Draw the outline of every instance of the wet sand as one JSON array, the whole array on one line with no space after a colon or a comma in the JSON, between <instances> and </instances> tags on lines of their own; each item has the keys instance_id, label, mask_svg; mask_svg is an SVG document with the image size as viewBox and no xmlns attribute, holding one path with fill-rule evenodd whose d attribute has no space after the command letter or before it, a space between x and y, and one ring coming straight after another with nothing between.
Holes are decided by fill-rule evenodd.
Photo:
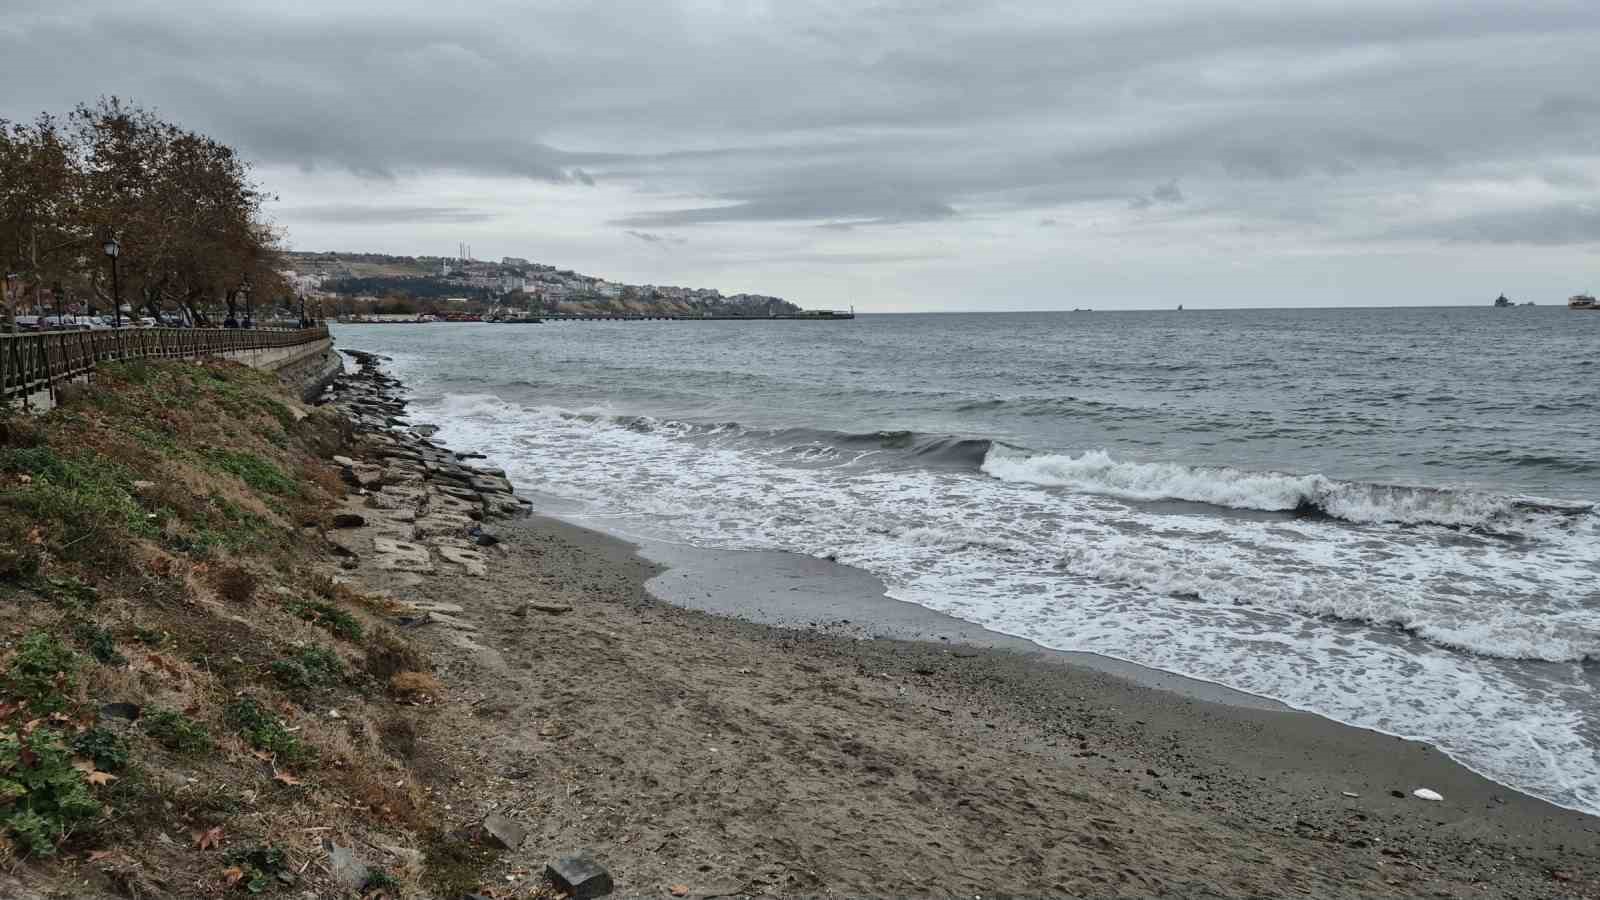
<instances>
[{"instance_id":1,"label":"wet sand","mask_svg":"<svg viewBox=\"0 0 1600 900\"><path fill-rule=\"evenodd\" d=\"M774 895L1352 896L1595 897L1600 819L1561 809L1481 778L1426 745L1356 729L1211 685L1107 660L1053 652L888 598L866 573L786 554L706 553L665 545L634 545L554 518L496 526L502 538L486 578L438 575L387 583L382 573L361 574L399 596L460 603L476 632L435 632L451 704L424 730L422 747L467 777L435 787L459 816L501 811L529 827L530 837L502 863L510 874L574 847L587 847L612 870L622 895L665 895L675 885L695 896ZM1445 796L1441 803L1414 799L1410 791L1424 786Z\"/></svg>"}]
</instances>

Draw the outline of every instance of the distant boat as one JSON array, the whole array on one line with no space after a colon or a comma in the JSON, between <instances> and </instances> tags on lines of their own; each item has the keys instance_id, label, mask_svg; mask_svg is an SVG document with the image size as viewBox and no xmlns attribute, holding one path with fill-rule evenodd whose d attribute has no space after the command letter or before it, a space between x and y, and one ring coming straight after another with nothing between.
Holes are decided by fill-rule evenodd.
<instances>
[{"instance_id":1,"label":"distant boat","mask_svg":"<svg viewBox=\"0 0 1600 900\"><path fill-rule=\"evenodd\" d=\"M1576 309L1589 310L1600 309L1600 305L1597 305L1596 300L1593 296L1585 294L1578 294L1570 297L1567 304L1569 309Z\"/></svg>"},{"instance_id":2,"label":"distant boat","mask_svg":"<svg viewBox=\"0 0 1600 900\"><path fill-rule=\"evenodd\" d=\"M1515 305L1513 301L1512 301L1503 294L1502 294L1493 301L1494 308L1508 308Z\"/></svg>"},{"instance_id":3,"label":"distant boat","mask_svg":"<svg viewBox=\"0 0 1600 900\"><path fill-rule=\"evenodd\" d=\"M1183 311L1184 307L1182 303L1177 306L1177 311Z\"/></svg>"}]
</instances>

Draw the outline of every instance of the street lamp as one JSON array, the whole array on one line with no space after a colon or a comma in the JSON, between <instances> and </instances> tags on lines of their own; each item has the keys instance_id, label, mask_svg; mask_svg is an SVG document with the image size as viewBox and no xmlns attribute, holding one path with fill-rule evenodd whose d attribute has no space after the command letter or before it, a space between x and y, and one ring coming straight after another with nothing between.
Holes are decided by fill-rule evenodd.
<instances>
[{"instance_id":1,"label":"street lamp","mask_svg":"<svg viewBox=\"0 0 1600 900\"><path fill-rule=\"evenodd\" d=\"M241 283L241 290L244 292L246 300L246 311L245 320L242 324L242 327L249 328L254 328L253 315L253 300L252 289L253 285L249 276L245 275Z\"/></svg>"},{"instance_id":2,"label":"street lamp","mask_svg":"<svg viewBox=\"0 0 1600 900\"><path fill-rule=\"evenodd\" d=\"M121 328L120 306L120 291L117 262L121 247L115 237L108 237L101 248L110 261L113 295L114 317L115 327Z\"/></svg>"}]
</instances>

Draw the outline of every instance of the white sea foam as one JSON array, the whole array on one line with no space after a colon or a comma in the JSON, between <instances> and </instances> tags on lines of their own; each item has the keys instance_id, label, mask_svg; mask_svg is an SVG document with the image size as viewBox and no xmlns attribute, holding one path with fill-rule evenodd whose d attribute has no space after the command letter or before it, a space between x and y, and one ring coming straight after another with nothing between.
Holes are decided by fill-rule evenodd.
<instances>
[{"instance_id":1,"label":"white sea foam","mask_svg":"<svg viewBox=\"0 0 1600 900\"><path fill-rule=\"evenodd\" d=\"M894 596L1059 649L1092 651L1227 684L1361 726L1432 741L1481 772L1565 805L1600 813L1600 760L1584 735L1597 699L1580 661L1600 652L1600 537L1590 515L1521 542L1468 538L1438 529L1408 529L1394 522L1449 519L1437 499L1345 495L1328 479L1116 461L1105 455L1020 458L990 454L983 477L967 471L875 467L876 456L828 467L795 465L795 451L667 427L626 427L607 411L518 406L489 395L450 396L418 409L452 446L483 450L521 486L569 500L628 529L709 546L788 550L835 557L881 576ZM1238 508L1294 509L1311 495L1333 516L1377 524L1165 514L1113 499L1178 498ZM1506 514L1498 509L1460 507L1454 515L1466 525ZM1532 674L1519 659L1569 663Z\"/></svg>"},{"instance_id":2,"label":"white sea foam","mask_svg":"<svg viewBox=\"0 0 1600 900\"><path fill-rule=\"evenodd\" d=\"M1183 500L1236 509L1271 511L1312 510L1354 523L1431 524L1460 527L1497 526L1513 527L1543 511L1553 514L1582 512L1582 507L1554 510L1503 496L1479 492L1342 482L1318 474L1306 475L1248 471L1223 467L1200 467L1160 462L1118 461L1102 450L1092 450L1079 455L1051 454L1027 456L1005 451L990 451L981 470L1002 481L1073 489L1139 501Z\"/></svg>"}]
</instances>

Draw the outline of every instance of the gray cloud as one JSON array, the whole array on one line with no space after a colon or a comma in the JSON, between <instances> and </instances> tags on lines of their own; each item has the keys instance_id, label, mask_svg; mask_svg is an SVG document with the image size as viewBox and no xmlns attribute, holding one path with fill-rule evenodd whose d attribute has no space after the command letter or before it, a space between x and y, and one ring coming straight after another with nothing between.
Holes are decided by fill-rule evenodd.
<instances>
[{"instance_id":1,"label":"gray cloud","mask_svg":"<svg viewBox=\"0 0 1600 900\"><path fill-rule=\"evenodd\" d=\"M1600 244L1600 208L1563 205L1539 208L1481 213L1405 230L1395 236L1431 238L1461 242L1520 245L1556 246Z\"/></svg>"},{"instance_id":2,"label":"gray cloud","mask_svg":"<svg viewBox=\"0 0 1600 900\"><path fill-rule=\"evenodd\" d=\"M1241 0L1161 1L1085 12L1042 0L1003 6L974 0L889 0L848 9L805 0L746 9L676 0L629 0L603 5L495 0L460 11L407 0L309 6L293 15L240 2L137 5L100 0L12 0L0 30L0 54L10 72L0 114L12 119L94 98L108 87L236 145L264 167L295 172L310 185L342 184L348 195L278 211L284 219L328 229L392 221L354 201L390 191L413 205L407 220L420 226L501 228L508 240L541 227L540 210L513 198L475 215L434 184L445 179L487 179L470 197L509 196L530 187L555 192L598 254L620 226L637 238L690 227L789 241L788 255L830 257L833 242L851 243L863 264L914 269L916 253L894 244L899 234L930 231L970 244L997 217L1019 224L1093 220L1193 258L1213 258L1210 245L1158 231L1205 219L1233 234L1271 235L1336 254L1340 242L1401 239L1561 246L1586 242L1600 176L1600 104L1584 88L1600 75L1600 10L1589 0L1426 0L1277 5Z\"/></svg>"},{"instance_id":3,"label":"gray cloud","mask_svg":"<svg viewBox=\"0 0 1600 900\"><path fill-rule=\"evenodd\" d=\"M1129 201L1129 208L1136 210L1148 209L1159 204L1172 205L1179 205L1186 202L1186 197L1178 186L1177 180L1173 179L1154 188L1147 194L1137 195Z\"/></svg>"},{"instance_id":4,"label":"gray cloud","mask_svg":"<svg viewBox=\"0 0 1600 900\"><path fill-rule=\"evenodd\" d=\"M496 215L481 210L458 207L404 206L345 204L321 205L280 208L279 215L293 221L339 224L392 224L399 225L419 223L474 223L492 221Z\"/></svg>"},{"instance_id":5,"label":"gray cloud","mask_svg":"<svg viewBox=\"0 0 1600 900\"><path fill-rule=\"evenodd\" d=\"M648 243L662 245L687 243L687 239L677 236L667 235L630 229L625 232L627 235Z\"/></svg>"}]
</instances>

